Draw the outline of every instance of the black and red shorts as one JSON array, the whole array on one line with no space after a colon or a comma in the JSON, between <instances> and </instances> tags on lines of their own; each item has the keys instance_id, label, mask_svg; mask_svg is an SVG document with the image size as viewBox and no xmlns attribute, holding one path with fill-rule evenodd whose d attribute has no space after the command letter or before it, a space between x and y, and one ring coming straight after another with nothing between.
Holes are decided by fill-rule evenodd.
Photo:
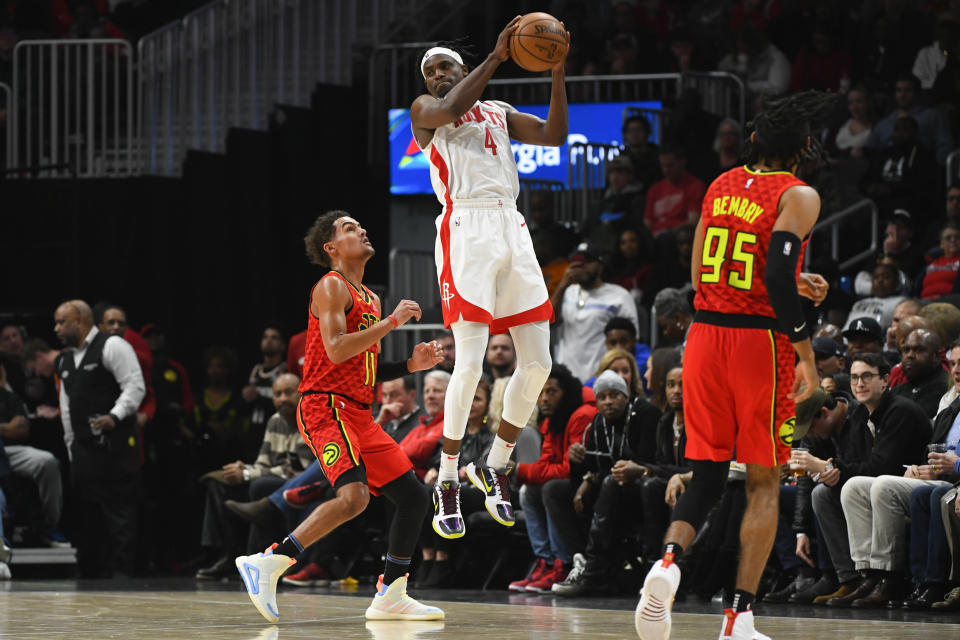
<instances>
[{"instance_id":1,"label":"black and red shorts","mask_svg":"<svg viewBox=\"0 0 960 640\"><path fill-rule=\"evenodd\" d=\"M398 478L412 468L412 464L403 450L374 420L369 406L335 394L306 392L298 404L297 421L302 436L317 458L325 475L332 486L337 489L347 483L357 481L367 483L373 495L379 495L379 488Z\"/></svg>"},{"instance_id":2,"label":"black and red shorts","mask_svg":"<svg viewBox=\"0 0 960 640\"><path fill-rule=\"evenodd\" d=\"M786 335L774 329L731 327L696 321L691 326L684 351L683 368L683 401L687 442L685 454L688 459L754 463L772 467L785 463L789 457L795 422L796 405L788 396L792 389L795 373L795 351Z\"/></svg>"}]
</instances>

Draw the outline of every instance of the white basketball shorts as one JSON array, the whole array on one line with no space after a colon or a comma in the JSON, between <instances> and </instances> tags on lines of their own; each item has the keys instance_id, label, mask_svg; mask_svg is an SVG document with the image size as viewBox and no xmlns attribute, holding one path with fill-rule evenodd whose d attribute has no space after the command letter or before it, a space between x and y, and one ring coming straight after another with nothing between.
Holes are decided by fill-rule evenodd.
<instances>
[{"instance_id":1,"label":"white basketball shorts","mask_svg":"<svg viewBox=\"0 0 960 640\"><path fill-rule=\"evenodd\" d=\"M505 333L510 327L554 318L542 272L536 258L530 234L523 217L512 202L501 200L456 200L436 219L437 235L435 254L445 327L461 319L489 324L493 333Z\"/></svg>"}]
</instances>

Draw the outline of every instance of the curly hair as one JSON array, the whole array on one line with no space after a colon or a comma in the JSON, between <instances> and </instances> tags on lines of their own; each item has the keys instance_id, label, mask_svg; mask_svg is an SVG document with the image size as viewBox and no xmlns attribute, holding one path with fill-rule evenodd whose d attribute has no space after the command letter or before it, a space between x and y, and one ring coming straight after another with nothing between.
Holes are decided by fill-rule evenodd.
<instances>
[{"instance_id":1,"label":"curly hair","mask_svg":"<svg viewBox=\"0 0 960 640\"><path fill-rule=\"evenodd\" d=\"M329 268L333 265L329 256L323 247L324 243L331 241L335 234L335 223L338 218L351 215L343 210L331 210L319 216L310 228L304 238L306 253L310 263Z\"/></svg>"},{"instance_id":2,"label":"curly hair","mask_svg":"<svg viewBox=\"0 0 960 640\"><path fill-rule=\"evenodd\" d=\"M838 99L837 94L830 94L818 91L806 91L767 102L762 110L748 125L748 132L756 134L754 139L747 142L746 155L748 164L756 164L760 158L788 163L798 160L818 161L824 157L824 151L816 131L833 109Z\"/></svg>"},{"instance_id":3,"label":"curly hair","mask_svg":"<svg viewBox=\"0 0 960 640\"><path fill-rule=\"evenodd\" d=\"M561 364L554 364L548 377L556 380L562 391L562 396L554 412L550 417L548 423L549 432L556 435L564 432L571 417L578 408L583 405L582 384L579 379L574 376L567 367Z\"/></svg>"}]
</instances>

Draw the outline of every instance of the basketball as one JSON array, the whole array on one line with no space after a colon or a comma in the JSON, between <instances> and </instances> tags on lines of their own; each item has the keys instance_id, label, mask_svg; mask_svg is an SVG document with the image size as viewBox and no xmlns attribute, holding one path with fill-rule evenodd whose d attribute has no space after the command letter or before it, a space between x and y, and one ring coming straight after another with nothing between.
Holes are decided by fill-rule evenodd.
<instances>
[{"instance_id":1,"label":"basketball","mask_svg":"<svg viewBox=\"0 0 960 640\"><path fill-rule=\"evenodd\" d=\"M517 65L528 71L537 72L546 71L564 59L569 48L568 36L560 21L547 13L535 12L524 15L510 39L509 49L511 57Z\"/></svg>"}]
</instances>

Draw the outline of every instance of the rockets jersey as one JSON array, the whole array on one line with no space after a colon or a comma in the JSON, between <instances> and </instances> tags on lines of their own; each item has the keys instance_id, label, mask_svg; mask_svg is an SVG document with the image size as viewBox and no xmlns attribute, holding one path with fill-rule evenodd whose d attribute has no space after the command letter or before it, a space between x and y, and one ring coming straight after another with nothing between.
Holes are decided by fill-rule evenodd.
<instances>
[{"instance_id":1,"label":"rockets jersey","mask_svg":"<svg viewBox=\"0 0 960 640\"><path fill-rule=\"evenodd\" d=\"M309 391L342 395L362 404L371 404L374 398L378 349L377 343L337 365L331 361L324 346L318 319L313 315L308 302L308 324L303 366L303 376L299 389L301 393ZM341 279L352 293L352 306L346 313L346 333L358 332L380 322L380 314L374 297L363 284L359 290L337 271L331 271L320 279L332 277ZM314 289L320 284L319 280L311 290L310 301Z\"/></svg>"},{"instance_id":2,"label":"rockets jersey","mask_svg":"<svg viewBox=\"0 0 960 640\"><path fill-rule=\"evenodd\" d=\"M507 126L507 104L493 101L477 101L474 106L455 121L437 128L430 143L422 151L429 160L432 186L441 204L448 209L453 199L482 199L503 200L515 204L519 193L518 174Z\"/></svg>"},{"instance_id":3,"label":"rockets jersey","mask_svg":"<svg viewBox=\"0 0 960 640\"><path fill-rule=\"evenodd\" d=\"M710 185L703 200L701 218L703 238L703 254L692 258L700 261L699 280L694 304L698 311L709 311L727 314L742 314L775 318L765 284L766 259L773 227L778 217L779 200L785 189L806 183L786 171L760 172L741 166L723 173ZM797 269L798 276L803 261L804 241L800 253Z\"/></svg>"}]
</instances>

